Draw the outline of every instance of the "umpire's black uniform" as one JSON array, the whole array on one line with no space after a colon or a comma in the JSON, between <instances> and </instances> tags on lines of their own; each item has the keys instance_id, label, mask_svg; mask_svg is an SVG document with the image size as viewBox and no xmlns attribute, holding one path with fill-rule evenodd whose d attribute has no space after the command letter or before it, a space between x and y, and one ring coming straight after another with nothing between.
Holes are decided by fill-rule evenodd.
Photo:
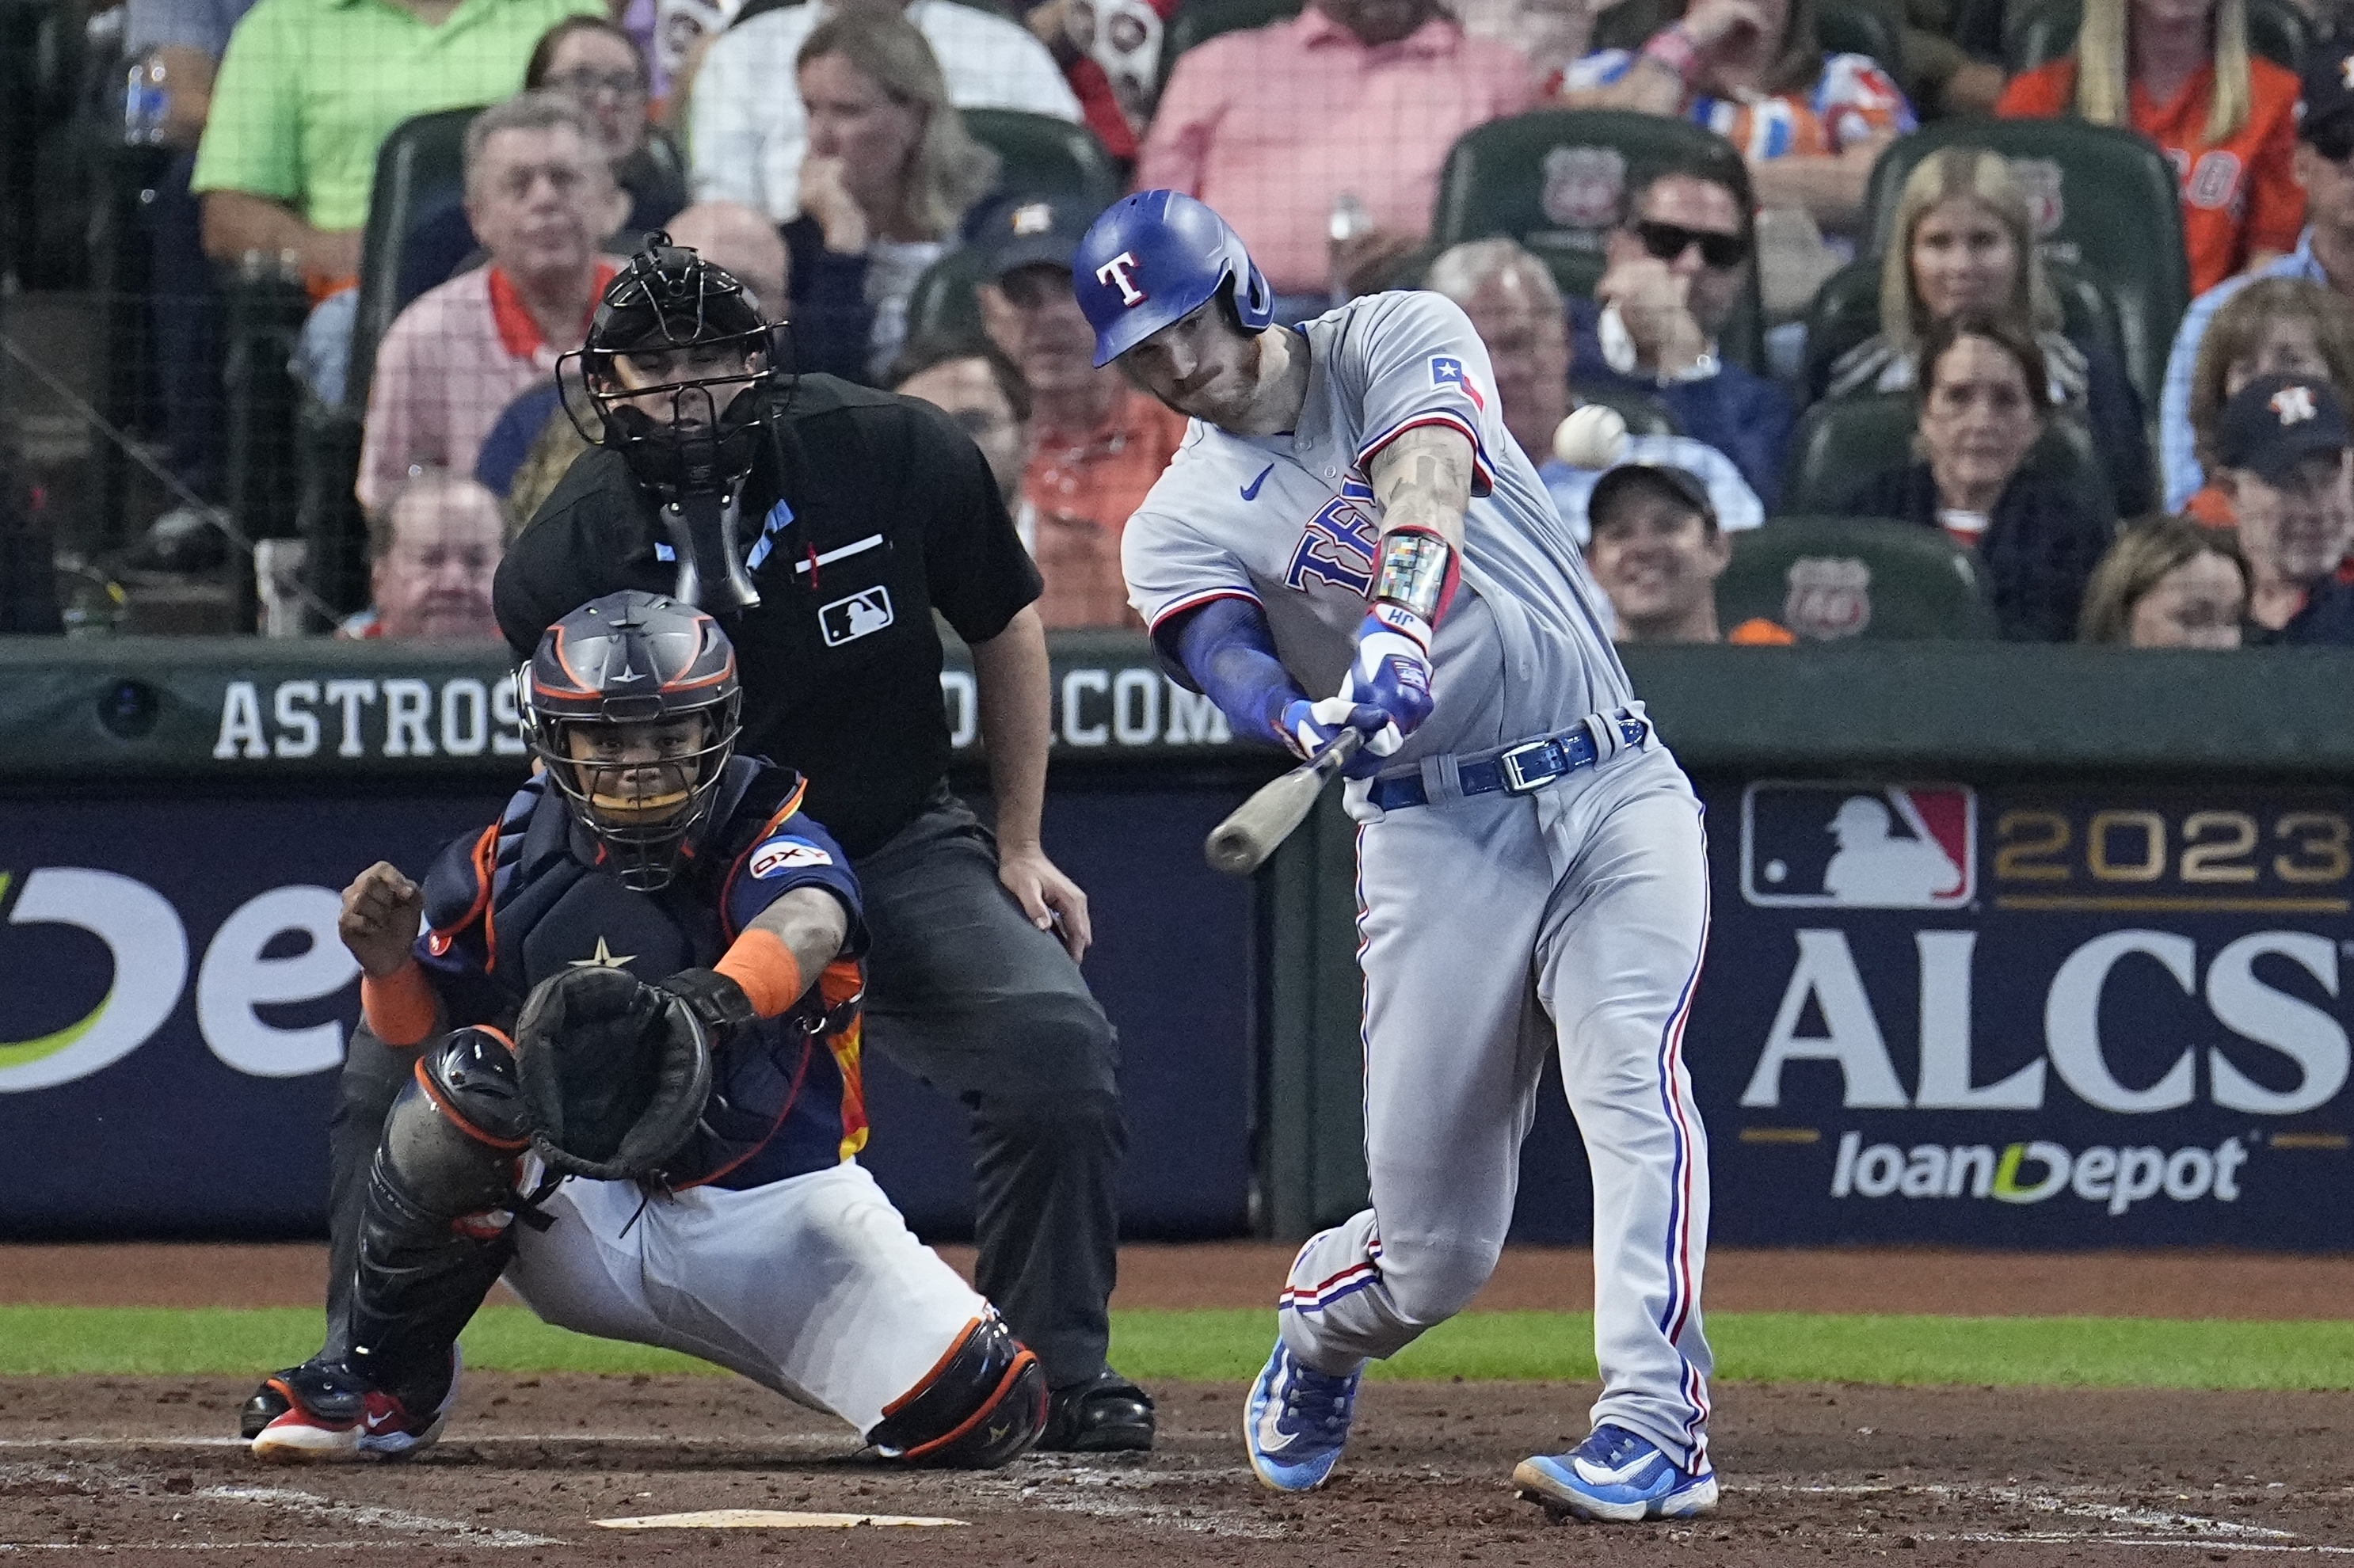
<instances>
[{"instance_id":1,"label":"umpire's black uniform","mask_svg":"<svg viewBox=\"0 0 2354 1568\"><path fill-rule=\"evenodd\" d=\"M743 487L742 506L760 605L723 621L737 649L744 695L742 753L769 757L808 776L805 809L849 851L862 883L871 936L867 1039L970 1108L977 1151L979 1285L1063 1389L1104 1372L1117 1234L1116 1181L1126 1140L1118 1106L1115 1034L1057 938L1036 928L998 880L994 838L946 788L951 746L939 682L943 655L933 610L973 644L993 639L1043 588L981 453L967 436L930 406L814 375L763 383L742 395L781 402ZM495 578L497 619L516 655L527 658L548 625L578 604L626 587L669 592L676 578L654 506L614 450L584 453L509 551Z\"/></svg>"},{"instance_id":2,"label":"umpire's black uniform","mask_svg":"<svg viewBox=\"0 0 2354 1568\"><path fill-rule=\"evenodd\" d=\"M724 622L737 652L744 695L741 754L769 757L807 775L806 809L851 854L864 891L870 948L866 1039L969 1107L977 1151L978 1286L1043 1361L1061 1398L1048 1441L1070 1442L1071 1394L1107 1373L1108 1307L1116 1265L1118 1170L1126 1144L1118 1102L1116 1035L1058 939L1034 927L998 880L994 837L946 788L951 747L939 681L943 660L935 609L970 643L995 638L1043 587L977 447L931 406L814 375L746 389L782 405L745 482L741 510L761 604ZM583 454L508 552L495 580L497 619L518 658L528 660L548 625L577 606L626 587L669 593L677 575L655 509L616 450ZM411 1063L361 1032L354 1039L333 1128L337 1217L363 1192L378 1128ZM1108 1414L1119 1425L1151 1420L1135 1391L1117 1384ZM343 1285L353 1225L338 1223L334 1286ZM332 1291L328 1354L342 1348L341 1291Z\"/></svg>"}]
</instances>

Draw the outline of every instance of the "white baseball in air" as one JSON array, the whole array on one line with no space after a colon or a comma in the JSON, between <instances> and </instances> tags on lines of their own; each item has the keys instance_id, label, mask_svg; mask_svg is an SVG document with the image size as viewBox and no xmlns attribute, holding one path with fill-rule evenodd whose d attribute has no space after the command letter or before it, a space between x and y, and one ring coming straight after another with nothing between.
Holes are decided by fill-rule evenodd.
<instances>
[{"instance_id":1,"label":"white baseball in air","mask_svg":"<svg viewBox=\"0 0 2354 1568\"><path fill-rule=\"evenodd\" d=\"M1580 469L1604 470L1617 462L1625 451L1628 432L1624 418L1616 410L1602 405L1587 405L1570 412L1556 428L1553 440L1553 455L1564 463Z\"/></svg>"}]
</instances>

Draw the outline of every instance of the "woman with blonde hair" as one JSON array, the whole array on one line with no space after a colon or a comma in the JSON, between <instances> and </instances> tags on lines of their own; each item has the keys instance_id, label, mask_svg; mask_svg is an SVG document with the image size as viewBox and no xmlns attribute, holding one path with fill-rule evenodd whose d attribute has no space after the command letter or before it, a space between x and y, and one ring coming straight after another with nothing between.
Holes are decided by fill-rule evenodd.
<instances>
[{"instance_id":1,"label":"woman with blonde hair","mask_svg":"<svg viewBox=\"0 0 2354 1568\"><path fill-rule=\"evenodd\" d=\"M2233 533L2202 526L2190 518L2160 515L2126 527L2100 561L2085 591L2078 637L2080 641L2144 648L2237 649L2242 646L2251 582L2248 564Z\"/></svg>"},{"instance_id":2,"label":"woman with blonde hair","mask_svg":"<svg viewBox=\"0 0 2354 1568\"><path fill-rule=\"evenodd\" d=\"M959 245L958 225L995 184L1000 161L972 139L953 104L938 61L917 28L896 11L843 9L815 26L799 50L796 77L808 123L808 150L800 165L799 217L780 228L790 254L790 315L806 341L832 341L842 320L866 320L863 354L856 364L802 364L801 367L875 382L897 355L907 336L908 300L923 270Z\"/></svg>"},{"instance_id":3,"label":"woman with blonde hair","mask_svg":"<svg viewBox=\"0 0 2354 1568\"><path fill-rule=\"evenodd\" d=\"M2073 411L2087 424L2125 515L2145 507L2154 477L2140 402L2120 364L2103 344L2066 336L2061 311L2034 244L2034 225L2025 195L2002 156L1980 148L1947 147L1921 161L1900 192L1891 242L1882 262L1881 331L1833 362L1828 389L1829 397L1908 391L1915 386L1922 345L1938 324L1969 312L1990 316L2033 338L2045 358L2052 406Z\"/></svg>"},{"instance_id":4,"label":"woman with blonde hair","mask_svg":"<svg viewBox=\"0 0 2354 1568\"><path fill-rule=\"evenodd\" d=\"M2250 381L2268 374L2326 377L2344 398L2354 396L2354 305L2330 290L2303 279L2274 278L2249 282L2219 309L2200 343L2187 405L2191 443L2204 482L2181 508L2185 514L2210 526L2232 526L2236 519L2229 496L2213 481L2219 423L2224 403Z\"/></svg>"},{"instance_id":5,"label":"woman with blonde hair","mask_svg":"<svg viewBox=\"0 0 2354 1568\"><path fill-rule=\"evenodd\" d=\"M2294 72L2250 52L2246 0L2084 0L2075 51L2013 79L1998 105L1998 114L2016 119L2075 115L2093 123L2128 127L2158 143L2178 173L2192 295L2293 249L2302 226L2306 200L2291 171L2299 84Z\"/></svg>"}]
</instances>

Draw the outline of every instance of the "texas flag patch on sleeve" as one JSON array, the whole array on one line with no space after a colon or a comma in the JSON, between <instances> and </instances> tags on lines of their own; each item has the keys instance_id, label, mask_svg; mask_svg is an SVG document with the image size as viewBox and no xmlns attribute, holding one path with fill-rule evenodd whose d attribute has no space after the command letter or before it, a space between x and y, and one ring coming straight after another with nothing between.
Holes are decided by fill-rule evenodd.
<instances>
[{"instance_id":1,"label":"texas flag patch on sleeve","mask_svg":"<svg viewBox=\"0 0 2354 1568\"><path fill-rule=\"evenodd\" d=\"M1484 412L1486 400L1460 358L1448 355L1435 355L1429 359L1430 376L1433 387L1452 385L1459 388L1477 408Z\"/></svg>"},{"instance_id":2,"label":"texas flag patch on sleeve","mask_svg":"<svg viewBox=\"0 0 2354 1568\"><path fill-rule=\"evenodd\" d=\"M833 864L832 855L817 844L797 837L780 836L765 841L752 850L746 867L754 879L766 879L795 868L822 866Z\"/></svg>"}]
</instances>

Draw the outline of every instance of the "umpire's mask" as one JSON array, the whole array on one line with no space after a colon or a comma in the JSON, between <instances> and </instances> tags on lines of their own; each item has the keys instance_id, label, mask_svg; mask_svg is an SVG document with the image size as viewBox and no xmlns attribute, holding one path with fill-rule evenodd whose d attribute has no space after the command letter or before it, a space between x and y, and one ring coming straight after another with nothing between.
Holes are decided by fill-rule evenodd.
<instances>
[{"instance_id":1,"label":"umpire's mask","mask_svg":"<svg viewBox=\"0 0 2354 1568\"><path fill-rule=\"evenodd\" d=\"M584 347L558 360L558 384L565 409L585 440L620 452L633 478L659 501L680 568L675 596L716 615L746 609L759 602L742 564L737 503L771 400L758 388L780 370L785 332L764 322L756 301L735 277L657 230L603 292Z\"/></svg>"}]
</instances>

